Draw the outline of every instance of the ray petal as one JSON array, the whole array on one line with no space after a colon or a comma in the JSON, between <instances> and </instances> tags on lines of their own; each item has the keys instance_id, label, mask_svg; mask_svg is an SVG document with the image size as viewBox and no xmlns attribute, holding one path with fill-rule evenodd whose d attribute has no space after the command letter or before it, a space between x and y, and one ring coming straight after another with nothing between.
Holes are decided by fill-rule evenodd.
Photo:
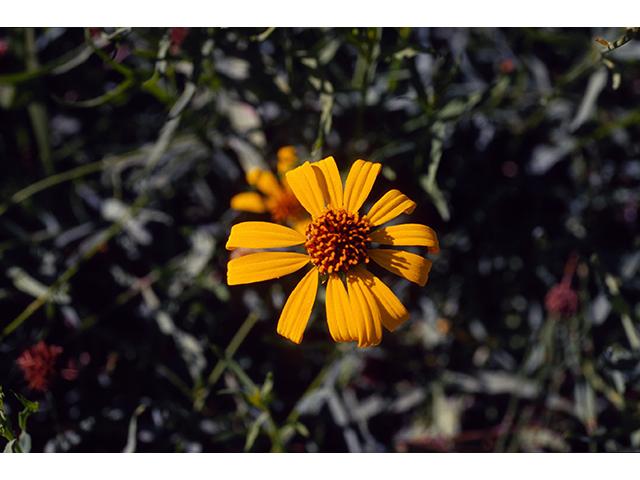
<instances>
[{"instance_id":1,"label":"ray petal","mask_svg":"<svg viewBox=\"0 0 640 480\"><path fill-rule=\"evenodd\" d=\"M241 211L256 213L264 213L268 210L263 196L256 192L245 192L236 195L231 199L230 204L231 208Z\"/></svg>"},{"instance_id":2,"label":"ray petal","mask_svg":"<svg viewBox=\"0 0 640 480\"><path fill-rule=\"evenodd\" d=\"M362 277L355 272L355 270L347 271L347 280L348 292L351 303L352 310L358 333L358 347L379 345L382 337L382 327L380 310L371 290Z\"/></svg>"},{"instance_id":3,"label":"ray petal","mask_svg":"<svg viewBox=\"0 0 640 480\"><path fill-rule=\"evenodd\" d=\"M369 222L374 226L380 225L389 221L395 218L402 213L411 214L416 207L416 203L411 200L405 195L396 189L392 189L373 205L367 215Z\"/></svg>"},{"instance_id":4,"label":"ray petal","mask_svg":"<svg viewBox=\"0 0 640 480\"><path fill-rule=\"evenodd\" d=\"M326 286L326 309L327 321L330 333L333 339L337 342L358 341L358 332L355 324L348 294L346 289L342 281L337 274L331 274L328 279Z\"/></svg>"},{"instance_id":5,"label":"ray petal","mask_svg":"<svg viewBox=\"0 0 640 480\"><path fill-rule=\"evenodd\" d=\"M251 185L255 186L259 191L268 196L274 196L279 194L281 190L281 187L277 178L271 171L256 169L252 169L246 176L247 182Z\"/></svg>"},{"instance_id":6,"label":"ray petal","mask_svg":"<svg viewBox=\"0 0 640 480\"><path fill-rule=\"evenodd\" d=\"M370 249L369 254L370 258L384 268L395 274L407 279L421 286L426 284L432 263L423 257L409 252L389 249Z\"/></svg>"},{"instance_id":7,"label":"ray petal","mask_svg":"<svg viewBox=\"0 0 640 480\"><path fill-rule=\"evenodd\" d=\"M366 200L381 169L381 164L356 160L350 170L345 184L344 197L344 205L347 211L351 213L357 212Z\"/></svg>"},{"instance_id":8,"label":"ray petal","mask_svg":"<svg viewBox=\"0 0 640 480\"><path fill-rule=\"evenodd\" d=\"M263 281L281 277L294 272L298 270L308 263L310 259L308 255L292 252L259 252L233 259L228 262L227 281L228 285L235 285L251 283Z\"/></svg>"},{"instance_id":9,"label":"ray petal","mask_svg":"<svg viewBox=\"0 0 640 480\"><path fill-rule=\"evenodd\" d=\"M304 244L306 238L302 234L291 228L281 225L273 223L257 221L247 221L232 226L229 238L226 245L227 250L232 250L239 247L252 249L281 248Z\"/></svg>"},{"instance_id":10,"label":"ray petal","mask_svg":"<svg viewBox=\"0 0 640 480\"><path fill-rule=\"evenodd\" d=\"M301 204L313 217L320 215L325 210L323 193L318 183L315 171L309 162L305 162L304 164L286 173L286 178L290 187Z\"/></svg>"},{"instance_id":11,"label":"ray petal","mask_svg":"<svg viewBox=\"0 0 640 480\"><path fill-rule=\"evenodd\" d=\"M327 158L312 164L312 166L316 172L319 185L324 195L325 200L328 206L337 207L343 207L343 190L341 177L335 161L333 157L327 157Z\"/></svg>"},{"instance_id":12,"label":"ray petal","mask_svg":"<svg viewBox=\"0 0 640 480\"><path fill-rule=\"evenodd\" d=\"M358 265L355 270L369 287L380 307L381 319L382 323L389 331L393 331L400 325L410 318L410 314L390 288L386 285L377 277L363 267Z\"/></svg>"},{"instance_id":13,"label":"ray petal","mask_svg":"<svg viewBox=\"0 0 640 480\"><path fill-rule=\"evenodd\" d=\"M286 146L281 148L277 152L277 170L280 175L284 175L288 171L292 169L298 162L298 158L295 147L291 146Z\"/></svg>"},{"instance_id":14,"label":"ray petal","mask_svg":"<svg viewBox=\"0 0 640 480\"><path fill-rule=\"evenodd\" d=\"M386 245L407 246L427 246L430 254L437 254L439 251L439 244L435 231L426 225L418 224L402 224L385 227L370 233L371 241Z\"/></svg>"},{"instance_id":15,"label":"ray petal","mask_svg":"<svg viewBox=\"0 0 640 480\"><path fill-rule=\"evenodd\" d=\"M302 341L303 334L308 322L316 297L318 285L318 272L316 268L312 268L302 279L294 289L286 302L278 322L277 329L277 333L298 344Z\"/></svg>"}]
</instances>

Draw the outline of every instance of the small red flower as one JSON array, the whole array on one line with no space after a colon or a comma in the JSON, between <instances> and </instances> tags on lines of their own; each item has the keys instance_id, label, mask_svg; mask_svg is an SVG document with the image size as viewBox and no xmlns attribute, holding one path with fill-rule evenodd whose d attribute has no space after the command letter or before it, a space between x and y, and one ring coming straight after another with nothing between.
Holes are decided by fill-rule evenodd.
<instances>
[{"instance_id":1,"label":"small red flower","mask_svg":"<svg viewBox=\"0 0 640 480\"><path fill-rule=\"evenodd\" d=\"M579 304L579 298L577 292L571 288L572 277L575 270L578 257L577 253L573 252L566 264L564 275L560 283L553 286L547 293L544 300L544 304L547 311L559 318L567 318L572 316L577 312Z\"/></svg>"},{"instance_id":2,"label":"small red flower","mask_svg":"<svg viewBox=\"0 0 640 480\"><path fill-rule=\"evenodd\" d=\"M516 62L512 59L507 59L509 58L502 60L500 64L500 71L505 74L508 74L512 72L516 69Z\"/></svg>"},{"instance_id":3,"label":"small red flower","mask_svg":"<svg viewBox=\"0 0 640 480\"><path fill-rule=\"evenodd\" d=\"M186 27L171 27L170 30L171 52L173 54L177 53L185 39L190 29Z\"/></svg>"},{"instance_id":4,"label":"small red flower","mask_svg":"<svg viewBox=\"0 0 640 480\"><path fill-rule=\"evenodd\" d=\"M6 55L9 51L9 45L7 41L3 39L0 39L0 58Z\"/></svg>"},{"instance_id":5,"label":"small red flower","mask_svg":"<svg viewBox=\"0 0 640 480\"><path fill-rule=\"evenodd\" d=\"M579 302L577 293L568 285L561 283L553 286L548 292L545 297L545 309L560 318L567 318L573 316L577 311Z\"/></svg>"},{"instance_id":6,"label":"small red flower","mask_svg":"<svg viewBox=\"0 0 640 480\"><path fill-rule=\"evenodd\" d=\"M55 375L55 364L57 356L64 350L60 347L51 345L47 346L44 341L40 341L39 343L24 351L20 357L14 362L25 372L25 378L29 383L29 388L43 392L47 390Z\"/></svg>"}]
</instances>

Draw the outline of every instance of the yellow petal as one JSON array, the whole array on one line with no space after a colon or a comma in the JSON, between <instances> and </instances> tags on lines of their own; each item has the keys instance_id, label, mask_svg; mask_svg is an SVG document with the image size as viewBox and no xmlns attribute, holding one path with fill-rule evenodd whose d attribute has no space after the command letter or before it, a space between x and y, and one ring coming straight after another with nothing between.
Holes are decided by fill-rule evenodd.
<instances>
[{"instance_id":1,"label":"yellow petal","mask_svg":"<svg viewBox=\"0 0 640 480\"><path fill-rule=\"evenodd\" d=\"M231 208L237 210L255 213L265 213L267 209L264 198L258 192L246 192L235 195L231 200L230 203Z\"/></svg>"},{"instance_id":2,"label":"yellow petal","mask_svg":"<svg viewBox=\"0 0 640 480\"><path fill-rule=\"evenodd\" d=\"M291 252L259 252L232 259L228 262L227 281L228 285L237 285L258 282L277 278L294 272L298 270L308 263L310 259L307 255Z\"/></svg>"},{"instance_id":3,"label":"yellow petal","mask_svg":"<svg viewBox=\"0 0 640 480\"><path fill-rule=\"evenodd\" d=\"M313 217L319 216L325 209L323 194L316 177L315 171L309 162L305 162L304 164L286 173L286 178L290 187L301 204Z\"/></svg>"},{"instance_id":4,"label":"yellow petal","mask_svg":"<svg viewBox=\"0 0 640 480\"><path fill-rule=\"evenodd\" d=\"M430 261L418 255L409 252L389 249L371 249L368 254L374 261L384 268L395 274L407 279L421 286L425 285L432 265Z\"/></svg>"},{"instance_id":5,"label":"yellow petal","mask_svg":"<svg viewBox=\"0 0 640 480\"><path fill-rule=\"evenodd\" d=\"M298 344L302 341L303 334L309 319L316 296L318 285L318 269L314 267L307 273L294 289L286 302L278 322L277 329L277 333L285 337Z\"/></svg>"},{"instance_id":6,"label":"yellow petal","mask_svg":"<svg viewBox=\"0 0 640 480\"><path fill-rule=\"evenodd\" d=\"M358 333L354 319L349 297L346 289L341 279L334 273L329 276L326 286L326 311L328 327L331 335L335 342L358 341Z\"/></svg>"},{"instance_id":7,"label":"yellow petal","mask_svg":"<svg viewBox=\"0 0 640 480\"><path fill-rule=\"evenodd\" d=\"M281 187L277 178L271 171L265 171L258 169L252 169L246 176L248 184L255 186L259 191L268 196L275 196L281 193Z\"/></svg>"},{"instance_id":8,"label":"yellow petal","mask_svg":"<svg viewBox=\"0 0 640 480\"><path fill-rule=\"evenodd\" d=\"M352 312L358 333L358 347L379 345L382 335L381 314L378 305L373 294L364 279L353 270L350 270L347 274L347 280L348 292L351 303Z\"/></svg>"},{"instance_id":9,"label":"yellow petal","mask_svg":"<svg viewBox=\"0 0 640 480\"><path fill-rule=\"evenodd\" d=\"M382 323L389 331L393 331L400 325L410 318L410 314L390 288L386 285L377 277L363 267L359 266L354 270L364 281L368 285L380 308L381 318Z\"/></svg>"},{"instance_id":10,"label":"yellow petal","mask_svg":"<svg viewBox=\"0 0 640 480\"><path fill-rule=\"evenodd\" d=\"M285 192L289 192L293 193L290 187L286 178L286 176L282 176L284 177L281 177L280 182L282 187Z\"/></svg>"},{"instance_id":11,"label":"yellow petal","mask_svg":"<svg viewBox=\"0 0 640 480\"><path fill-rule=\"evenodd\" d=\"M226 245L227 250L232 250L239 247L256 249L267 248L281 248L303 244L306 239L302 234L291 228L281 225L267 222L253 221L247 221L232 226L229 238Z\"/></svg>"},{"instance_id":12,"label":"yellow petal","mask_svg":"<svg viewBox=\"0 0 640 480\"><path fill-rule=\"evenodd\" d=\"M334 207L343 207L343 190L341 177L335 161L333 157L327 157L327 158L312 164L312 166L316 172L319 185L323 193L327 205Z\"/></svg>"},{"instance_id":13,"label":"yellow petal","mask_svg":"<svg viewBox=\"0 0 640 480\"><path fill-rule=\"evenodd\" d=\"M348 175L345 185L344 206L348 212L353 213L358 211L367 198L381 169L381 164L356 160L352 166Z\"/></svg>"},{"instance_id":14,"label":"yellow petal","mask_svg":"<svg viewBox=\"0 0 640 480\"><path fill-rule=\"evenodd\" d=\"M367 218L373 226L380 225L389 221L395 218L402 213L411 214L416 207L416 203L411 200L399 191L395 189L392 189L373 205L371 209L367 214Z\"/></svg>"},{"instance_id":15,"label":"yellow petal","mask_svg":"<svg viewBox=\"0 0 640 480\"><path fill-rule=\"evenodd\" d=\"M298 162L298 158L295 147L291 146L286 146L279 149L277 153L277 170L279 175L284 175L288 171L292 169Z\"/></svg>"},{"instance_id":16,"label":"yellow petal","mask_svg":"<svg viewBox=\"0 0 640 480\"><path fill-rule=\"evenodd\" d=\"M371 241L386 245L409 246L427 246L430 254L437 254L439 251L439 244L435 231L426 225L416 224L401 224L382 228L370 233Z\"/></svg>"}]
</instances>

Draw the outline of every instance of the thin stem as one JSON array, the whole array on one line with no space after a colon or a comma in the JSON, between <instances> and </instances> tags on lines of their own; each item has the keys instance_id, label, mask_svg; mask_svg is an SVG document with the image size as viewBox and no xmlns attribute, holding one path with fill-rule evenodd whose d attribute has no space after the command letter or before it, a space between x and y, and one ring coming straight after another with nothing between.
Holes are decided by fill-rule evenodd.
<instances>
[{"instance_id":1,"label":"thin stem","mask_svg":"<svg viewBox=\"0 0 640 480\"><path fill-rule=\"evenodd\" d=\"M6 212L12 206L18 204L24 201L39 192L58 184L78 178L107 168L125 160L123 157L117 157L115 158L109 158L89 164L83 165L67 171L49 176L22 189L12 195L10 199L0 205L0 216Z\"/></svg>"},{"instance_id":2,"label":"thin stem","mask_svg":"<svg viewBox=\"0 0 640 480\"><path fill-rule=\"evenodd\" d=\"M228 358L232 357L260 317L260 312L254 309L246 318L224 351L225 356ZM218 360L207 380L206 385L199 390L194 396L194 410L201 411L204 406L204 403L209 395L212 387L217 381L224 371L226 367L226 363L222 360Z\"/></svg>"},{"instance_id":3,"label":"thin stem","mask_svg":"<svg viewBox=\"0 0 640 480\"><path fill-rule=\"evenodd\" d=\"M34 133L38 147L38 153L46 175L48 176L54 174L52 159L51 146L49 140L49 122L46 108L42 102L37 100L33 100L27 105L27 109L33 128ZM35 43L35 33L33 28L25 28L25 47L26 55L25 62L27 71L37 71L39 67L39 63L37 57L37 51Z\"/></svg>"},{"instance_id":4,"label":"thin stem","mask_svg":"<svg viewBox=\"0 0 640 480\"><path fill-rule=\"evenodd\" d=\"M305 391L299 398L302 399L318 388L324 381L329 371L333 368L336 357L339 355L339 350L335 348L333 356L334 358L327 362L324 367L320 370L316 376L309 385ZM296 422L300 415L295 406L285 420L285 424L290 424ZM348 350L350 351L343 353L346 355L353 351L352 350Z\"/></svg>"}]
</instances>

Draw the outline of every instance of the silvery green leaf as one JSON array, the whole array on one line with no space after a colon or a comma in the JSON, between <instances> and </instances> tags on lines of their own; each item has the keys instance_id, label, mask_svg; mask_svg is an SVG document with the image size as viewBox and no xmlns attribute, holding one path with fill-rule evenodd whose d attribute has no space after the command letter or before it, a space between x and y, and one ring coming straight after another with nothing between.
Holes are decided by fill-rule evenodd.
<instances>
[{"instance_id":1,"label":"silvery green leaf","mask_svg":"<svg viewBox=\"0 0 640 480\"><path fill-rule=\"evenodd\" d=\"M590 76L587 87L577 112L569 127L570 131L572 132L576 131L579 127L592 117L596 107L596 103L599 95L606 85L608 77L608 72L606 67L601 67Z\"/></svg>"},{"instance_id":2,"label":"silvery green leaf","mask_svg":"<svg viewBox=\"0 0 640 480\"><path fill-rule=\"evenodd\" d=\"M246 441L244 448L245 452L250 450L254 443L259 433L261 427L265 422L269 416L268 412L264 411L258 417L251 425L249 428Z\"/></svg>"},{"instance_id":3,"label":"silvery green leaf","mask_svg":"<svg viewBox=\"0 0 640 480\"><path fill-rule=\"evenodd\" d=\"M21 267L13 266L6 270L7 276L13 280L14 285L17 289L36 298L50 297L49 298L52 302L60 304L69 304L71 301L71 297L61 288L53 292L49 292L49 287L43 284L29 275Z\"/></svg>"},{"instance_id":4,"label":"silvery green leaf","mask_svg":"<svg viewBox=\"0 0 640 480\"><path fill-rule=\"evenodd\" d=\"M141 413L145 411L146 407L145 405L139 405L134 412L130 420L128 430L127 442L123 450L123 453L131 453L135 452L137 441L137 421L138 417Z\"/></svg>"},{"instance_id":5,"label":"silvery green leaf","mask_svg":"<svg viewBox=\"0 0 640 480\"><path fill-rule=\"evenodd\" d=\"M32 441L31 443L31 437L26 431L22 431L18 439L18 442L23 453L29 453L31 450Z\"/></svg>"},{"instance_id":6,"label":"silvery green leaf","mask_svg":"<svg viewBox=\"0 0 640 480\"><path fill-rule=\"evenodd\" d=\"M533 149L532 156L529 166L530 172L534 175L542 175L552 168L555 164L561 160L575 148L575 139L569 140L567 136L567 140L561 140L557 145L542 144L538 145Z\"/></svg>"},{"instance_id":7,"label":"silvery green leaf","mask_svg":"<svg viewBox=\"0 0 640 480\"><path fill-rule=\"evenodd\" d=\"M3 453L17 453L15 449L16 448L17 440L18 439L13 439L7 443L3 451Z\"/></svg>"}]
</instances>

